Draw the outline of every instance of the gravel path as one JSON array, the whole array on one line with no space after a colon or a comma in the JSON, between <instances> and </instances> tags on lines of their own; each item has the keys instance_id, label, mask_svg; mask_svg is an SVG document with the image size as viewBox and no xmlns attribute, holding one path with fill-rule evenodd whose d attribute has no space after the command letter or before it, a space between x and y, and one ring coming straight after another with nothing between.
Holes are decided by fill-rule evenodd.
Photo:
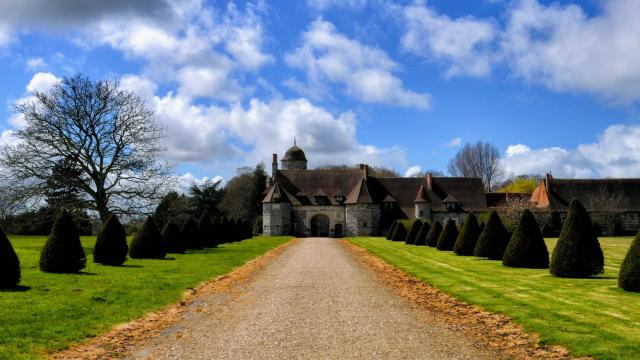
<instances>
[{"instance_id":1,"label":"gravel path","mask_svg":"<svg viewBox=\"0 0 640 360\"><path fill-rule=\"evenodd\" d=\"M310 238L298 240L298 244L291 246L256 274L252 280L236 286L230 293L204 294L191 304L182 320L133 352L133 359L365 359L495 359L502 356L480 349L458 332L451 331L424 312L416 310L394 292L348 252L334 239Z\"/></svg>"}]
</instances>

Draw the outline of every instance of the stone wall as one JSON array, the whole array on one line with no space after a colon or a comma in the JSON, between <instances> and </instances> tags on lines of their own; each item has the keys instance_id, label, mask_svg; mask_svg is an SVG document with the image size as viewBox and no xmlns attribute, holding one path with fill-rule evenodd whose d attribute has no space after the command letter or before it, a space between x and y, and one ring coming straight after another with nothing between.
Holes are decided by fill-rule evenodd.
<instances>
[{"instance_id":1,"label":"stone wall","mask_svg":"<svg viewBox=\"0 0 640 360\"><path fill-rule=\"evenodd\" d=\"M266 236L274 236L291 235L291 205L288 203L265 203L263 206L263 234Z\"/></svg>"},{"instance_id":2,"label":"stone wall","mask_svg":"<svg viewBox=\"0 0 640 360\"><path fill-rule=\"evenodd\" d=\"M345 206L333 206L329 205L325 206L310 206L294 206L292 213L292 230L295 235L304 236L311 236L311 219L317 215L323 215L329 218L329 222L330 236L334 236L336 225L341 225L343 228L343 233L346 224L345 219Z\"/></svg>"},{"instance_id":3,"label":"stone wall","mask_svg":"<svg viewBox=\"0 0 640 360\"><path fill-rule=\"evenodd\" d=\"M380 205L372 204L356 204L352 205L346 205L346 236L380 236L380 227L381 209Z\"/></svg>"}]
</instances>

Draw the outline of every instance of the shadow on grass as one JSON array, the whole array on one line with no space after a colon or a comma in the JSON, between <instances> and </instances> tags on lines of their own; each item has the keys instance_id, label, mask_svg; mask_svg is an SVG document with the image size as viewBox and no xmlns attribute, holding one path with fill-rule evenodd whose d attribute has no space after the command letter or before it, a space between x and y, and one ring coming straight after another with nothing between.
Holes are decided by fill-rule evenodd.
<instances>
[{"instance_id":1,"label":"shadow on grass","mask_svg":"<svg viewBox=\"0 0 640 360\"><path fill-rule=\"evenodd\" d=\"M123 265L115 266L111 266L113 267L130 268L143 268L143 266L142 265L126 264L121 264Z\"/></svg>"},{"instance_id":2,"label":"shadow on grass","mask_svg":"<svg viewBox=\"0 0 640 360\"><path fill-rule=\"evenodd\" d=\"M98 274L93 272L81 271L82 272L74 273L69 273L71 274L84 275L91 276L98 275Z\"/></svg>"},{"instance_id":3,"label":"shadow on grass","mask_svg":"<svg viewBox=\"0 0 640 360\"><path fill-rule=\"evenodd\" d=\"M18 285L12 288L0 288L0 292L25 292L31 290L31 288L30 286Z\"/></svg>"}]
</instances>

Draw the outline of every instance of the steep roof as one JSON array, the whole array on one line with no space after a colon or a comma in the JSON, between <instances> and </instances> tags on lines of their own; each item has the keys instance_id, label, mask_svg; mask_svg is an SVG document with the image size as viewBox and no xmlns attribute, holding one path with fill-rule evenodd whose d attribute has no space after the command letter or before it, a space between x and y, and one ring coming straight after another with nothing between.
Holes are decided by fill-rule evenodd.
<instances>
[{"instance_id":1,"label":"steep roof","mask_svg":"<svg viewBox=\"0 0 640 360\"><path fill-rule=\"evenodd\" d=\"M640 210L640 179L558 179L552 178L547 180L550 205L552 209L563 211L567 209L571 200L575 198L579 199L587 209L591 210L602 209L628 211L636 211Z\"/></svg>"},{"instance_id":2,"label":"steep roof","mask_svg":"<svg viewBox=\"0 0 640 360\"><path fill-rule=\"evenodd\" d=\"M289 197L285 190L283 190L279 183L276 181L273 186L267 189L267 194L263 200L263 203L273 203L286 202L290 202Z\"/></svg>"},{"instance_id":3,"label":"steep roof","mask_svg":"<svg viewBox=\"0 0 640 360\"><path fill-rule=\"evenodd\" d=\"M419 189L416 197L414 201L414 203L426 203L430 202L430 201L427 194L426 193L424 185L421 185Z\"/></svg>"},{"instance_id":4,"label":"steep roof","mask_svg":"<svg viewBox=\"0 0 640 360\"><path fill-rule=\"evenodd\" d=\"M307 161L306 156L303 150L296 145L293 146L287 150L282 160L283 161Z\"/></svg>"},{"instance_id":5,"label":"steep roof","mask_svg":"<svg viewBox=\"0 0 640 360\"><path fill-rule=\"evenodd\" d=\"M341 170L312 170L293 169L289 170L279 170L276 174L276 182L280 184L289 194L298 194L292 200L292 204L297 205L318 205L314 196L326 196L332 205L339 205L333 196L347 193L349 193L356 187L363 175L363 171L357 169Z\"/></svg>"},{"instance_id":6,"label":"steep roof","mask_svg":"<svg viewBox=\"0 0 640 360\"><path fill-rule=\"evenodd\" d=\"M370 204L374 202L368 188L366 179L362 178L360 182L353 190L349 195L345 203L348 204Z\"/></svg>"}]
</instances>

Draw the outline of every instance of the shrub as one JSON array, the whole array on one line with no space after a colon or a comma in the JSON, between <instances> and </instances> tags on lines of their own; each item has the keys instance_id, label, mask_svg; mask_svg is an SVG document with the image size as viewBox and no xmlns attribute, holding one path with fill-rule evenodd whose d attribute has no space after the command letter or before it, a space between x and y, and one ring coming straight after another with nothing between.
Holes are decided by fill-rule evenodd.
<instances>
[{"instance_id":1,"label":"shrub","mask_svg":"<svg viewBox=\"0 0 640 360\"><path fill-rule=\"evenodd\" d=\"M129 252L129 256L132 258L145 259L161 259L166 256L167 246L153 218L147 217L140 230L138 231L133 240Z\"/></svg>"},{"instance_id":2,"label":"shrub","mask_svg":"<svg viewBox=\"0 0 640 360\"><path fill-rule=\"evenodd\" d=\"M173 219L170 219L166 224L163 229L161 235L165 244L167 244L167 253L176 253L181 254L185 252L185 244L183 239L183 235L179 227Z\"/></svg>"},{"instance_id":3,"label":"shrub","mask_svg":"<svg viewBox=\"0 0 640 360\"><path fill-rule=\"evenodd\" d=\"M185 245L185 249L202 249L203 247L201 246L199 228L196 220L191 216L183 226L182 231L182 235L183 241Z\"/></svg>"},{"instance_id":4,"label":"shrub","mask_svg":"<svg viewBox=\"0 0 640 360\"><path fill-rule=\"evenodd\" d=\"M101 229L97 236L93 254L94 262L106 265L118 266L123 264L126 260L127 257L128 247L125 230L116 215L111 214Z\"/></svg>"},{"instance_id":5,"label":"shrub","mask_svg":"<svg viewBox=\"0 0 640 360\"><path fill-rule=\"evenodd\" d=\"M86 263L86 259L84 251L81 244L79 236L71 217L66 210L62 210L59 214L55 221L50 234L41 252L39 265L41 270L45 272L60 273L77 273L85 267Z\"/></svg>"},{"instance_id":6,"label":"shrub","mask_svg":"<svg viewBox=\"0 0 640 360\"><path fill-rule=\"evenodd\" d=\"M19 260L10 242L2 229L0 229L0 288L14 288L19 284L21 275L20 270L20 265Z\"/></svg>"},{"instance_id":7,"label":"shrub","mask_svg":"<svg viewBox=\"0 0 640 360\"><path fill-rule=\"evenodd\" d=\"M569 210L556 246L553 252L550 268L550 273L556 276L561 277L581 278L602 273L604 269L604 257L597 237L595 234L590 216L582 204L576 198L570 202Z\"/></svg>"},{"instance_id":8,"label":"shrub","mask_svg":"<svg viewBox=\"0 0 640 360\"><path fill-rule=\"evenodd\" d=\"M416 219L416 220L412 222L406 237L405 240L405 244L407 244L414 245L415 243L416 237L422 226L422 221L418 219Z\"/></svg>"},{"instance_id":9,"label":"shrub","mask_svg":"<svg viewBox=\"0 0 640 360\"><path fill-rule=\"evenodd\" d=\"M404 223L399 220L398 220L391 240L394 241L402 241L406 240L407 230Z\"/></svg>"},{"instance_id":10,"label":"shrub","mask_svg":"<svg viewBox=\"0 0 640 360\"><path fill-rule=\"evenodd\" d=\"M640 292L640 232L638 232L629 249L622 263L620 270L618 282L619 287L626 291Z\"/></svg>"},{"instance_id":11,"label":"shrub","mask_svg":"<svg viewBox=\"0 0 640 360\"><path fill-rule=\"evenodd\" d=\"M476 216L471 212L466 218L460 233L457 238L453 249L456 254L462 256L472 256L477 242L480 235L480 228L478 224Z\"/></svg>"},{"instance_id":12,"label":"shrub","mask_svg":"<svg viewBox=\"0 0 640 360\"><path fill-rule=\"evenodd\" d=\"M393 236L393 234L398 224L398 222L396 221L394 221L391 226L387 232L386 237L387 240L391 240Z\"/></svg>"},{"instance_id":13,"label":"shrub","mask_svg":"<svg viewBox=\"0 0 640 360\"><path fill-rule=\"evenodd\" d=\"M548 268L549 264L549 257L547 248L535 218L531 211L527 209L523 213L517 226L508 244L503 257L503 265L511 267L526 268Z\"/></svg>"},{"instance_id":14,"label":"shrub","mask_svg":"<svg viewBox=\"0 0 640 360\"><path fill-rule=\"evenodd\" d=\"M436 249L443 251L449 251L453 250L455 243L459 233L455 223L452 219L449 219L446 224L438 239Z\"/></svg>"},{"instance_id":15,"label":"shrub","mask_svg":"<svg viewBox=\"0 0 640 360\"><path fill-rule=\"evenodd\" d=\"M262 216L258 216L255 221L254 223L253 230L253 234L257 235L261 235L263 232L263 218Z\"/></svg>"},{"instance_id":16,"label":"shrub","mask_svg":"<svg viewBox=\"0 0 640 360\"><path fill-rule=\"evenodd\" d=\"M253 236L252 228L249 221L247 220L242 220L241 223L242 223L243 235L243 240L247 240L252 238Z\"/></svg>"},{"instance_id":17,"label":"shrub","mask_svg":"<svg viewBox=\"0 0 640 360\"><path fill-rule=\"evenodd\" d=\"M420 228L415 240L415 245L422 246L428 245L427 244L427 236L431 228L431 225L426 221L425 221Z\"/></svg>"},{"instance_id":18,"label":"shrub","mask_svg":"<svg viewBox=\"0 0 640 360\"><path fill-rule=\"evenodd\" d=\"M218 246L215 241L211 219L206 209L202 214L200 218L198 223L199 235L199 240L203 247L213 248Z\"/></svg>"},{"instance_id":19,"label":"shrub","mask_svg":"<svg viewBox=\"0 0 640 360\"><path fill-rule=\"evenodd\" d=\"M500 217L496 211L492 211L483 231L480 236L474 250L474 256L488 258L492 260L502 260L506 248L509 242L509 235L500 218Z\"/></svg>"},{"instance_id":20,"label":"shrub","mask_svg":"<svg viewBox=\"0 0 640 360\"><path fill-rule=\"evenodd\" d=\"M443 229L441 224L439 221L435 221L431 227L428 234L427 235L427 239L426 239L428 247L436 247L439 238Z\"/></svg>"}]
</instances>

